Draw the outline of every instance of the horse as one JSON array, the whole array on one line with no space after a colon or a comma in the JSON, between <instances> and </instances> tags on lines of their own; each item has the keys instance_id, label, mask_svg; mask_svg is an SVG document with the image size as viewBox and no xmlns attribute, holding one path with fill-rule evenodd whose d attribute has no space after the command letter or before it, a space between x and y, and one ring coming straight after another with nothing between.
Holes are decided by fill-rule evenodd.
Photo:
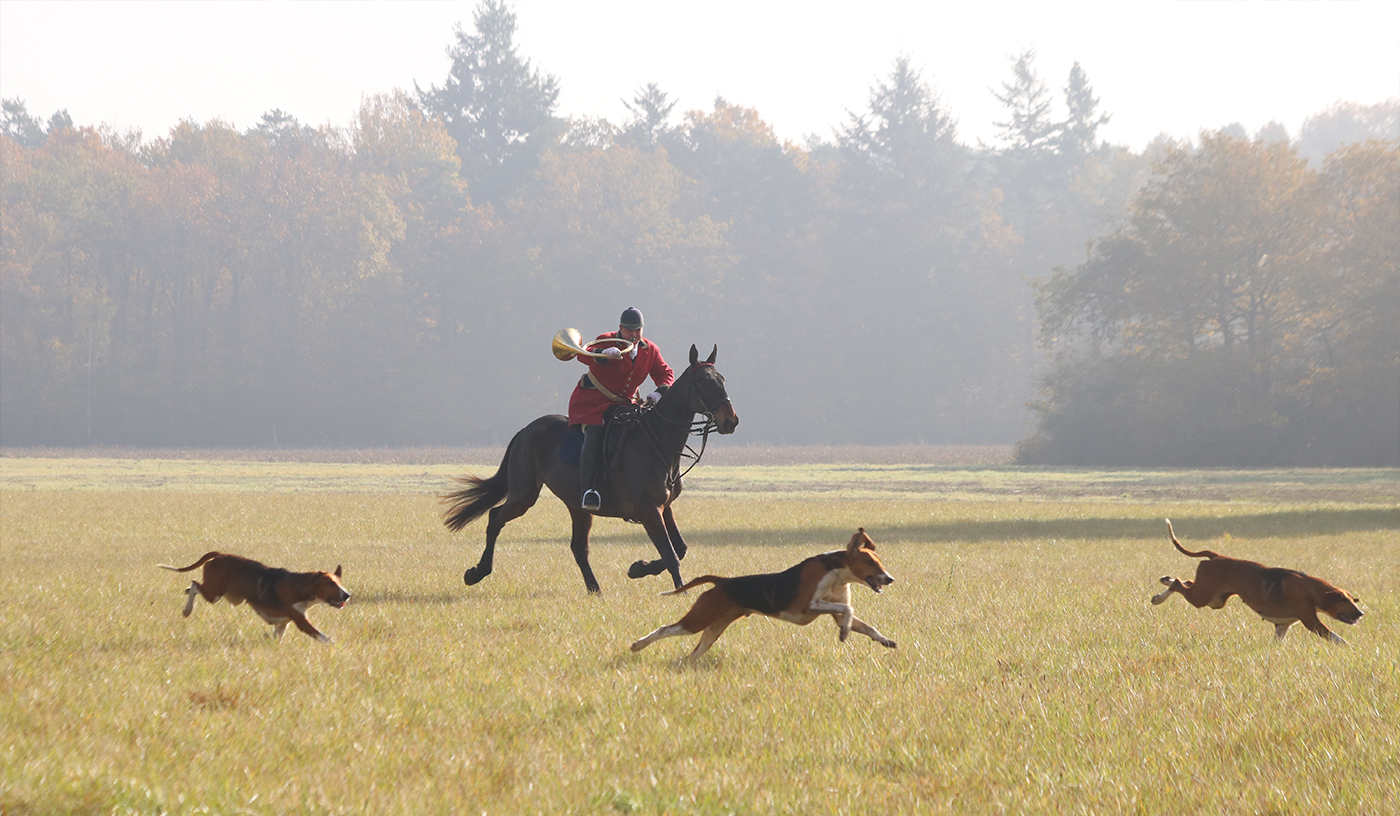
<instances>
[{"instance_id":1,"label":"horse","mask_svg":"<svg viewBox=\"0 0 1400 816\"><path fill-rule=\"evenodd\" d=\"M700 362L695 345L690 346L689 365L650 409L644 409L632 425L607 425L601 508L590 511L582 508L579 466L563 463L558 453L568 427L567 417L553 413L534 420L511 439L496 474L486 479L470 475L454 479L464 486L440 497L445 505L444 525L457 532L479 516L488 514L485 548L477 564L464 572L464 584L474 586L492 572L495 543L505 524L529 511L545 486L567 506L572 520L571 549L589 593L601 592L589 562L589 535L595 515L622 518L641 523L660 556L656 562L636 561L627 572L631 579L668 571L677 589L682 585L679 563L688 549L676 525L671 505L681 491L679 466L696 413L705 416L704 434L713 428L723 434L733 434L739 421L725 387L725 379L714 367L717 345L706 360Z\"/></svg>"}]
</instances>

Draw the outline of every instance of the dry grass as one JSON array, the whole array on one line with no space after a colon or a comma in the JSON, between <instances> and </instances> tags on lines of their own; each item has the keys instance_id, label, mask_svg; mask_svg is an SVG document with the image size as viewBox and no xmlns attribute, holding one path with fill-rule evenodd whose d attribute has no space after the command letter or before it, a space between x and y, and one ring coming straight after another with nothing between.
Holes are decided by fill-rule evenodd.
<instances>
[{"instance_id":1,"label":"dry grass","mask_svg":"<svg viewBox=\"0 0 1400 816\"><path fill-rule=\"evenodd\" d=\"M827 621L801 628L757 618L736 623L695 668L676 663L694 642L671 638L633 655L626 644L683 613L690 599L658 596L663 580L627 581L626 565L649 551L637 527L604 520L597 525L593 561L605 594L588 598L566 547L567 515L548 497L503 535L494 575L470 589L459 578L481 549L481 523L454 537L439 525L432 470L254 468L242 474L154 460L125 471L94 462L0 459L4 528L0 559L0 812L9 813L1178 813L1392 813L1400 809L1400 592L1400 514L1394 502L1281 499L1279 478L1221 481L1243 497L1221 502L1182 496L1044 496L991 491L1000 471L987 471L980 490L845 489L816 467L743 481L741 468L687 494L677 511L692 548L685 574L770 571L843 542L855 525L869 528L897 582L881 596L857 590L857 612L901 644L892 652L857 636L841 645ZM1193 569L1167 542L1161 517L1171 515L1184 542L1322 574L1362 596L1367 615L1340 649L1297 629L1282 643L1244 607L1198 611L1179 601L1152 608L1157 576ZM248 608L199 603L189 620L179 616L186 579L152 565L187 562L216 547L296 569L344 568L354 597L344 610L315 607L310 616L335 642L324 646L292 631L277 645ZM1395 474L1336 472L1336 483L1394 485ZM1024 478L1065 485L1072 474L1023 472ZM1288 481L1330 496L1319 476ZM1090 495L1103 473L1077 477ZM914 471L873 481L920 482ZM1144 474L1165 485L1179 473Z\"/></svg>"}]
</instances>

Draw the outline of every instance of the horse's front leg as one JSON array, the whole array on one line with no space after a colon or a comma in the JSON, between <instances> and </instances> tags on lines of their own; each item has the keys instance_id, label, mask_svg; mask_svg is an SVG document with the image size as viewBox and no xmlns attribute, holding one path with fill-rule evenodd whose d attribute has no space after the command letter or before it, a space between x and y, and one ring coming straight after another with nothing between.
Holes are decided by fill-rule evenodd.
<instances>
[{"instance_id":1,"label":"horse's front leg","mask_svg":"<svg viewBox=\"0 0 1400 816\"><path fill-rule=\"evenodd\" d=\"M655 562L637 561L630 567L628 574L633 579L668 571L672 575L675 588L679 588L683 583L680 575L679 562L660 509L655 508L641 514L640 520L661 557Z\"/></svg>"},{"instance_id":2,"label":"horse's front leg","mask_svg":"<svg viewBox=\"0 0 1400 816\"><path fill-rule=\"evenodd\" d=\"M679 531L675 521L671 503L663 507L662 516L665 527L678 560L683 560L686 556L688 548Z\"/></svg>"},{"instance_id":3,"label":"horse's front leg","mask_svg":"<svg viewBox=\"0 0 1400 816\"><path fill-rule=\"evenodd\" d=\"M569 510L572 518L572 528L571 549L577 564L582 574L587 591L591 593L600 593L600 587L591 568L589 560L589 537L593 520L593 515L586 511L570 506Z\"/></svg>"}]
</instances>

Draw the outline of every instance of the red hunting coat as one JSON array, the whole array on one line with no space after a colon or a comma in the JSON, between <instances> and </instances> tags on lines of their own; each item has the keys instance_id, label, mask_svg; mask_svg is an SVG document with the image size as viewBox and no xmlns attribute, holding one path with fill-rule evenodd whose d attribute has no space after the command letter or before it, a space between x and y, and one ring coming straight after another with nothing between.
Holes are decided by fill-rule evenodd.
<instances>
[{"instance_id":1,"label":"red hunting coat","mask_svg":"<svg viewBox=\"0 0 1400 816\"><path fill-rule=\"evenodd\" d=\"M590 368L575 388L569 401L568 420L570 425L603 423L604 413L609 407L632 399L640 385L650 376L657 387L670 386L675 379L674 372L664 360L659 348L651 341L642 339L632 354L624 354L621 359L614 361L605 359L580 356L576 358ZM617 404L592 385L595 381L620 399ZM619 333L615 331L597 336L599 340L618 337Z\"/></svg>"}]
</instances>

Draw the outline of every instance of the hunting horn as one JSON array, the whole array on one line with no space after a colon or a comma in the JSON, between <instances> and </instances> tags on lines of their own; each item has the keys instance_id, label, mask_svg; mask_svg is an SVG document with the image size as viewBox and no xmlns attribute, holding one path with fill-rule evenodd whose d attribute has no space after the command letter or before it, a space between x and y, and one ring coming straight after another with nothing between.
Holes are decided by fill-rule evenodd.
<instances>
[{"instance_id":1,"label":"hunting horn","mask_svg":"<svg viewBox=\"0 0 1400 816\"><path fill-rule=\"evenodd\" d=\"M624 354L631 352L636 346L636 341L628 341L621 338L607 338L593 341L585 346L582 341L580 332L573 328L565 328L558 332L552 340L552 351L555 357L560 360L569 360L579 355L598 358L605 358L605 354L587 350L587 346L591 346L610 343L623 344L618 350Z\"/></svg>"}]
</instances>

